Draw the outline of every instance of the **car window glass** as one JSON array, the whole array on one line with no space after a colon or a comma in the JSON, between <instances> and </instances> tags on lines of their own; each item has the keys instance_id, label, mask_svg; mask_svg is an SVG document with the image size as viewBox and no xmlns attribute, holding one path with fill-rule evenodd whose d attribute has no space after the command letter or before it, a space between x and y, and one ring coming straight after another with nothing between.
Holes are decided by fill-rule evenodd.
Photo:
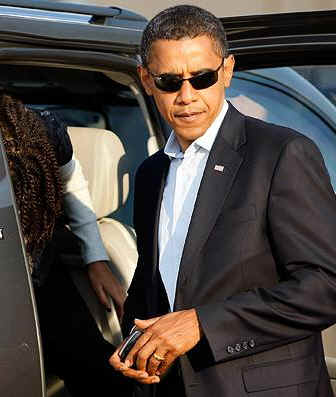
<instances>
[{"instance_id":1,"label":"car window glass","mask_svg":"<svg viewBox=\"0 0 336 397\"><path fill-rule=\"evenodd\" d=\"M226 93L227 99L231 101L239 110L248 115L255 117L280 125L292 128L304 134L315 141L321 151L330 175L334 190L336 190L336 140L335 129L330 124L330 120L325 120L323 115L316 108L308 106L302 99L303 92L297 93L296 97L294 91L288 92L273 81L268 80L266 84L258 79L253 79L253 76L249 76L237 73L233 79L230 87ZM330 114L331 119L335 119L335 114ZM309 83L306 92L309 96ZM336 109L331 108L333 112Z\"/></svg>"},{"instance_id":2,"label":"car window glass","mask_svg":"<svg viewBox=\"0 0 336 397\"><path fill-rule=\"evenodd\" d=\"M336 66L332 65L321 65L317 66L301 66L292 68L301 75L307 80L315 86L336 106L336 78L335 80L336 72Z\"/></svg>"}]
</instances>

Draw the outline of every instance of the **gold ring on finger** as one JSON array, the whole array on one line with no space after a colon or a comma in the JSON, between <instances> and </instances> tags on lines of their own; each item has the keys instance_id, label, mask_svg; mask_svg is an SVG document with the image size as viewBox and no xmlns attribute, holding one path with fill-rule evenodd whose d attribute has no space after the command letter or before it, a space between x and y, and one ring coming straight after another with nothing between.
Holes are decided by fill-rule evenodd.
<instances>
[{"instance_id":1,"label":"gold ring on finger","mask_svg":"<svg viewBox=\"0 0 336 397\"><path fill-rule=\"evenodd\" d=\"M155 359L161 362L165 360L165 358L155 353L154 352L153 356Z\"/></svg>"}]
</instances>

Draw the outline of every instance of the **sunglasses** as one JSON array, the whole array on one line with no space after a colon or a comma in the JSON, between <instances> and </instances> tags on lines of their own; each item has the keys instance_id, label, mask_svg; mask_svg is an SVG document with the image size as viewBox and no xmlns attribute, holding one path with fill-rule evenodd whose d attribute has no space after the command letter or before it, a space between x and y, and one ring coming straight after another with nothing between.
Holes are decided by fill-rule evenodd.
<instances>
[{"instance_id":1,"label":"sunglasses","mask_svg":"<svg viewBox=\"0 0 336 397\"><path fill-rule=\"evenodd\" d=\"M189 81L193 88L197 90L205 89L215 84L218 80L218 72L222 66L224 62L224 58L222 58L222 62L216 70L207 71L190 78L181 78L176 75L172 74L165 74L157 75L153 74L149 69L148 72L152 76L156 87L162 91L167 92L176 92L180 90L184 81Z\"/></svg>"}]
</instances>

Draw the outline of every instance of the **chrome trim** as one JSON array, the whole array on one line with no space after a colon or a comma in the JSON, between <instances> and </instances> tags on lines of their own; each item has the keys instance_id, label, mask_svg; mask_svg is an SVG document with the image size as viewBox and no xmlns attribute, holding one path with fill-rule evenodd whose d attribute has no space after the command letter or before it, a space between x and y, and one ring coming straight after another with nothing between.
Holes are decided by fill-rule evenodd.
<instances>
[{"instance_id":1,"label":"chrome trim","mask_svg":"<svg viewBox=\"0 0 336 397\"><path fill-rule=\"evenodd\" d=\"M91 18L92 17L84 14L78 14L66 12L49 11L33 9L30 9L18 7L0 6L0 16L6 16L31 19L38 20L47 20L57 22L68 22L77 23L88 24Z\"/></svg>"}]
</instances>

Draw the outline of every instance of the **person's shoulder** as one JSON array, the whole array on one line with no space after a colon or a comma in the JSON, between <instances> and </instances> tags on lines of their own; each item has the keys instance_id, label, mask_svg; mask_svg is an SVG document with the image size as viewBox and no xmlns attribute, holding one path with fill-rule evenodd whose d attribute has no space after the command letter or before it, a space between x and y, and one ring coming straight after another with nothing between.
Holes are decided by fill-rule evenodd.
<instances>
[{"instance_id":1,"label":"person's shoulder","mask_svg":"<svg viewBox=\"0 0 336 397\"><path fill-rule=\"evenodd\" d=\"M246 133L248 138L250 141L262 146L280 148L285 146L291 142L298 141L310 144L315 145L312 140L302 133L289 127L276 124L266 121L249 116L244 116L245 120Z\"/></svg>"},{"instance_id":2,"label":"person's shoulder","mask_svg":"<svg viewBox=\"0 0 336 397\"><path fill-rule=\"evenodd\" d=\"M71 142L69 135L67 131L67 127L63 119L55 112L47 110L34 110L40 117L44 123L49 141L51 143L55 150L57 160L60 166L67 164L71 159L73 154L73 150Z\"/></svg>"},{"instance_id":3,"label":"person's shoulder","mask_svg":"<svg viewBox=\"0 0 336 397\"><path fill-rule=\"evenodd\" d=\"M231 118L235 124L239 125L244 131L249 142L253 144L279 145L281 142L305 136L299 132L287 127L280 124L275 124L264 120L259 118L253 117L243 113L238 109L230 102L229 107Z\"/></svg>"},{"instance_id":4,"label":"person's shoulder","mask_svg":"<svg viewBox=\"0 0 336 397\"><path fill-rule=\"evenodd\" d=\"M66 134L66 126L64 120L55 112L54 112L47 110L35 110L35 111L44 122L45 122L46 126L49 131L48 132L55 134Z\"/></svg>"},{"instance_id":5,"label":"person's shoulder","mask_svg":"<svg viewBox=\"0 0 336 397\"><path fill-rule=\"evenodd\" d=\"M267 156L280 156L284 153L290 153L298 155L299 153L303 153L305 155L313 155L322 158L320 150L317 145L312 139L300 132L287 127L270 123L262 120L247 116L245 116L246 124L246 132L248 141L255 147L256 152L267 154Z\"/></svg>"},{"instance_id":6,"label":"person's shoulder","mask_svg":"<svg viewBox=\"0 0 336 397\"><path fill-rule=\"evenodd\" d=\"M268 138L273 140L273 139L277 141L282 140L304 136L303 134L289 127L276 124L266 121L249 116L244 116L246 123L246 128L249 133L262 134L266 137L270 137Z\"/></svg>"}]
</instances>

